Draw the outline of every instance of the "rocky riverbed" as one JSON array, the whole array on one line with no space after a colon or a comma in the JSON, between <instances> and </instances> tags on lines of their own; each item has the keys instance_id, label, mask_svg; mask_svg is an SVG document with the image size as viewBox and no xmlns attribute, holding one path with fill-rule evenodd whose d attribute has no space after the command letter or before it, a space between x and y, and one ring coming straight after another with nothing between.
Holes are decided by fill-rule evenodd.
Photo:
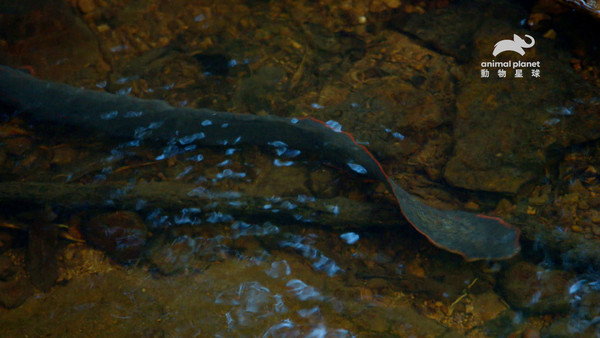
<instances>
[{"instance_id":1,"label":"rocky riverbed","mask_svg":"<svg viewBox=\"0 0 600 338\"><path fill-rule=\"evenodd\" d=\"M326 165L313 153L285 159L269 150L246 147L190 148L178 153L170 144L115 139L62 125L33 125L21 114L3 109L0 127L0 170L3 199L0 223L0 335L79 335L272 336L559 336L597 334L600 224L600 112L596 37L588 33L599 27L591 7L575 12L551 0L528 5L509 1L438 1L428 2L384 0L309 3L286 1L256 2L46 0L0 5L0 63L31 72L43 79L143 98L167 100L171 105L260 115L309 116L336 123L368 147L397 182L429 205L501 217L521 229L521 254L507 261L467 263L457 255L436 248L406 223L383 186ZM523 54L491 55L496 41L531 35L536 43ZM482 68L482 61L540 62L517 77L514 69ZM25 192L33 186L44 198L26 198ZM77 202L68 192L97 197ZM178 195L177 189L195 187L192 194Z\"/></svg>"}]
</instances>

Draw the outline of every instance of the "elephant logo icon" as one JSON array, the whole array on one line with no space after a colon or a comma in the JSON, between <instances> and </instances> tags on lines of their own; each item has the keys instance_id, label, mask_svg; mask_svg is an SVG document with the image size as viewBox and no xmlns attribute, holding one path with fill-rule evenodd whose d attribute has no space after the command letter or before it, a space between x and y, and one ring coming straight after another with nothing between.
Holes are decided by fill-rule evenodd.
<instances>
[{"instance_id":1,"label":"elephant logo icon","mask_svg":"<svg viewBox=\"0 0 600 338\"><path fill-rule=\"evenodd\" d=\"M533 47L535 43L535 39L529 35L524 36L530 40L529 44L522 38L515 34L514 33L513 40L502 40L496 43L494 47L493 54L494 57L503 52L508 51L512 51L517 53L523 56L525 53L524 48L529 48Z\"/></svg>"}]
</instances>

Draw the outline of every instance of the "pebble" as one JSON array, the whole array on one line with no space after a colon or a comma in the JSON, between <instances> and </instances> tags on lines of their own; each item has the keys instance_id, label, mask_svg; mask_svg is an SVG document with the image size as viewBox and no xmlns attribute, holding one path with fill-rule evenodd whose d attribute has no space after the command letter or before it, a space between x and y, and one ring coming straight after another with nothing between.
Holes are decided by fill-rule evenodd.
<instances>
[{"instance_id":1,"label":"pebble","mask_svg":"<svg viewBox=\"0 0 600 338\"><path fill-rule=\"evenodd\" d=\"M479 205L475 202L474 201L470 201L465 204L465 208L471 210L477 210L479 209Z\"/></svg>"},{"instance_id":2,"label":"pebble","mask_svg":"<svg viewBox=\"0 0 600 338\"><path fill-rule=\"evenodd\" d=\"M96 9L96 5L94 1L95 0L79 0L77 4L79 9L85 14L91 12Z\"/></svg>"},{"instance_id":3,"label":"pebble","mask_svg":"<svg viewBox=\"0 0 600 338\"><path fill-rule=\"evenodd\" d=\"M416 261L411 261L406 267L408 273L416 277L423 278L425 278L426 274L425 270L420 264L422 263L418 260L414 260Z\"/></svg>"},{"instance_id":4,"label":"pebble","mask_svg":"<svg viewBox=\"0 0 600 338\"><path fill-rule=\"evenodd\" d=\"M110 30L111 29L109 25L105 24L101 24L96 27L96 28L100 34L101 33L106 32Z\"/></svg>"},{"instance_id":5,"label":"pebble","mask_svg":"<svg viewBox=\"0 0 600 338\"><path fill-rule=\"evenodd\" d=\"M384 0L385 4L390 8L397 8L401 5L401 1L397 0Z\"/></svg>"}]
</instances>

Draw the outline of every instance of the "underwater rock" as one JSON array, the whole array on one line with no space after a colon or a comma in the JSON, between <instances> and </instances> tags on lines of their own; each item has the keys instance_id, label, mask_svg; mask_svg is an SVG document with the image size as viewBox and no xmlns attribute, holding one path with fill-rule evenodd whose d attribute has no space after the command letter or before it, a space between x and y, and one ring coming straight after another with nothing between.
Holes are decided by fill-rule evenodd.
<instances>
[{"instance_id":1,"label":"underwater rock","mask_svg":"<svg viewBox=\"0 0 600 338\"><path fill-rule=\"evenodd\" d=\"M325 120L334 119L344 126L344 130L350 131L359 142L368 142L367 147L377 156L383 158L396 158L398 168L409 162L410 156L421 149L431 140L438 138L445 125L453 119L456 73L460 71L454 59L424 47L407 36L393 31L385 30L373 38L380 42L372 48L345 73L341 82L334 90L329 87L320 93L319 102L327 102L324 109L312 111L312 115ZM426 165L436 171L441 171L444 165L438 165L437 159L431 159ZM333 91L341 93L334 100L328 96ZM443 147L451 147L450 143ZM420 162L416 166L421 169Z\"/></svg>"},{"instance_id":2,"label":"underwater rock","mask_svg":"<svg viewBox=\"0 0 600 338\"><path fill-rule=\"evenodd\" d=\"M12 262L8 257L4 256L0 256L0 280L4 280L5 281L12 277L16 272L14 264Z\"/></svg>"},{"instance_id":3,"label":"underwater rock","mask_svg":"<svg viewBox=\"0 0 600 338\"><path fill-rule=\"evenodd\" d=\"M48 0L38 1L33 1L19 2L22 7L19 11L6 15L0 23L1 38L7 42L2 47L1 62L19 65L30 65L37 75L58 80L72 80L76 78L94 78L93 72L101 73L109 69L102 56L96 36L85 23L69 5L67 1ZM23 53L18 51L36 50L32 53ZM93 2L90 0L81 0L81 2Z\"/></svg>"},{"instance_id":4,"label":"underwater rock","mask_svg":"<svg viewBox=\"0 0 600 338\"><path fill-rule=\"evenodd\" d=\"M428 11L422 15L413 15L405 22L401 20L394 20L390 22L391 27L401 30L415 36L432 49L439 51L445 55L450 55L462 62L468 61L472 56L477 46L473 40L474 32L478 31L482 25L489 21L495 21L496 26L503 26L508 22L517 22L527 15L528 11L524 5L518 5L504 1L495 1L477 0L475 1L458 2L453 5ZM463 20L466 16L470 20Z\"/></svg>"},{"instance_id":5,"label":"underwater rock","mask_svg":"<svg viewBox=\"0 0 600 338\"><path fill-rule=\"evenodd\" d=\"M9 154L16 155L22 155L32 147L33 143L28 137L17 137L13 138L10 138L3 141L6 150Z\"/></svg>"},{"instance_id":6,"label":"underwater rock","mask_svg":"<svg viewBox=\"0 0 600 338\"><path fill-rule=\"evenodd\" d=\"M572 317L558 318L552 321L549 326L545 327L541 330L541 337L598 337L598 328L597 321L594 320L582 321Z\"/></svg>"},{"instance_id":7,"label":"underwater rock","mask_svg":"<svg viewBox=\"0 0 600 338\"><path fill-rule=\"evenodd\" d=\"M168 242L167 239L156 241L147 254L148 259L161 274L168 275L172 275L189 268L193 268L197 261L195 258L196 250L196 241L188 236L182 236Z\"/></svg>"},{"instance_id":8,"label":"underwater rock","mask_svg":"<svg viewBox=\"0 0 600 338\"><path fill-rule=\"evenodd\" d=\"M569 283L574 277L574 275L565 271L544 269L533 264L525 262L521 262L507 269L501 279L499 285L502 292L507 302L513 307L531 312L540 314L549 313L564 313L569 311L571 307L569 292Z\"/></svg>"},{"instance_id":9,"label":"underwater rock","mask_svg":"<svg viewBox=\"0 0 600 338\"><path fill-rule=\"evenodd\" d=\"M14 281L4 282L0 281L0 306L4 307L8 309L13 309L18 307L22 304L33 294L33 290L30 284L25 280L12 280Z\"/></svg>"},{"instance_id":10,"label":"underwater rock","mask_svg":"<svg viewBox=\"0 0 600 338\"><path fill-rule=\"evenodd\" d=\"M486 321L481 325L473 329L473 332L481 333L481 336L494 337L511 337L516 332L522 331L524 326L524 321L521 319L523 315L511 310L505 310L493 319Z\"/></svg>"},{"instance_id":11,"label":"underwater rock","mask_svg":"<svg viewBox=\"0 0 600 338\"><path fill-rule=\"evenodd\" d=\"M222 243L224 239L222 236L208 237L191 237L187 235L178 235L174 237L168 234L164 235L154 239L146 252L146 256L157 272L166 275L172 275L184 272L203 270L212 262L217 261L221 261L227 257L230 248Z\"/></svg>"},{"instance_id":12,"label":"underwater rock","mask_svg":"<svg viewBox=\"0 0 600 338\"><path fill-rule=\"evenodd\" d=\"M532 78L530 69L523 69L525 79L506 78L500 79L491 74L489 79L481 79L478 63L492 59L491 48L495 43L508 35L506 30L521 36L530 32L507 27L495 34L476 36L475 43L478 53L474 56L473 65L462 81L462 89L457 98L457 119L455 127L456 147L446 169L445 177L451 184L464 188L487 191L516 193L523 183L537 176L549 162L556 160L550 155L553 151L597 139L600 135L600 118L598 114L598 89L588 84L571 69L568 52L557 47L547 40L536 36L535 52L526 54L522 57L511 57L513 62L518 59L531 62L540 61L542 73L539 78ZM501 24L491 21L480 28L487 32ZM507 77L514 77L514 70L509 68ZM492 73L499 71L495 68L488 70Z\"/></svg>"},{"instance_id":13,"label":"underwater rock","mask_svg":"<svg viewBox=\"0 0 600 338\"><path fill-rule=\"evenodd\" d=\"M95 10L97 7L94 1L92 0L78 0L77 3L77 7L85 14L89 13Z\"/></svg>"},{"instance_id":14,"label":"underwater rock","mask_svg":"<svg viewBox=\"0 0 600 338\"><path fill-rule=\"evenodd\" d=\"M519 21L529 13L525 7L502 1L491 3L487 0L462 2L418 16L412 17L406 25L400 28L415 35L424 43L455 57L464 64L457 76L459 89L456 99L456 117L454 123L454 137L456 141L454 151L444 171L444 177L450 184L465 189L507 193L516 193L524 183L538 176L548 161L555 160L549 155L553 151L597 139L600 135L600 118L597 99L600 93L598 89L590 85L574 72L570 63L570 52L555 43L519 26ZM513 35L534 35L535 44L523 57L513 52L493 57L494 44ZM514 66L516 61L531 62L540 62L540 74L536 78L530 68L522 68L522 78L516 78ZM502 68L482 67L482 63L494 60L513 61L512 67L505 67L505 77L500 78L499 72ZM489 71L489 77L483 78L481 72L484 68ZM474 20L460 20L466 15Z\"/></svg>"},{"instance_id":15,"label":"underwater rock","mask_svg":"<svg viewBox=\"0 0 600 338\"><path fill-rule=\"evenodd\" d=\"M282 105L285 101L281 95L276 95L279 88L286 75L285 69L278 66L267 66L259 69L252 75L241 80L234 95L233 100L236 104L247 109L250 113L255 113L262 110L269 111L273 111L278 105Z\"/></svg>"},{"instance_id":16,"label":"underwater rock","mask_svg":"<svg viewBox=\"0 0 600 338\"><path fill-rule=\"evenodd\" d=\"M471 313L475 322L484 323L497 317L509 307L501 300L501 299L497 294L492 291L487 291L480 294L471 294L471 302L470 306L472 310Z\"/></svg>"},{"instance_id":17,"label":"underwater rock","mask_svg":"<svg viewBox=\"0 0 600 338\"><path fill-rule=\"evenodd\" d=\"M351 320L357 327L368 329L368 333L358 335L360 336L370 336L374 337L391 336L399 337L420 336L453 337L458 337L459 335L451 329L445 328L442 324L419 313L409 306L404 305L400 305L389 308L373 306L366 307L362 306L351 309L352 315Z\"/></svg>"},{"instance_id":18,"label":"underwater rock","mask_svg":"<svg viewBox=\"0 0 600 338\"><path fill-rule=\"evenodd\" d=\"M147 229L145 223L136 213L127 211L118 211L116 212L103 214L95 217L89 221L85 228L87 240L95 246L104 251L111 257L117 261L124 264L131 263L140 257L147 238Z\"/></svg>"}]
</instances>

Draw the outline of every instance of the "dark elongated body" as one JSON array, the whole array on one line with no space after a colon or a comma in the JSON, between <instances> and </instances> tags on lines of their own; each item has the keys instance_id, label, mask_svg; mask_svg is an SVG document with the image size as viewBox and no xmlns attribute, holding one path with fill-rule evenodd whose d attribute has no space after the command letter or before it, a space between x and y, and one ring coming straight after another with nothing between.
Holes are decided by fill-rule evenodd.
<instances>
[{"instance_id":1,"label":"dark elongated body","mask_svg":"<svg viewBox=\"0 0 600 338\"><path fill-rule=\"evenodd\" d=\"M323 159L343 167L348 166L367 177L382 181L394 195L404 215L411 224L434 244L446 250L460 254L468 260L509 258L519 251L519 230L497 218L452 210L439 210L425 205L401 188L387 176L379 163L365 147L356 143L350 134L333 130L323 122L310 118L293 119L270 116L245 115L201 109L175 108L163 101L139 99L132 97L79 89L66 85L43 81L17 70L0 65L0 103L6 106L28 114L30 118L39 121L50 121L107 132L115 137L134 138L157 138L169 140L175 137L203 135L193 138L196 145L217 146L227 144L251 144L265 147L277 141L285 143L287 147L316 154ZM200 123L207 120L211 123Z\"/></svg>"}]
</instances>

